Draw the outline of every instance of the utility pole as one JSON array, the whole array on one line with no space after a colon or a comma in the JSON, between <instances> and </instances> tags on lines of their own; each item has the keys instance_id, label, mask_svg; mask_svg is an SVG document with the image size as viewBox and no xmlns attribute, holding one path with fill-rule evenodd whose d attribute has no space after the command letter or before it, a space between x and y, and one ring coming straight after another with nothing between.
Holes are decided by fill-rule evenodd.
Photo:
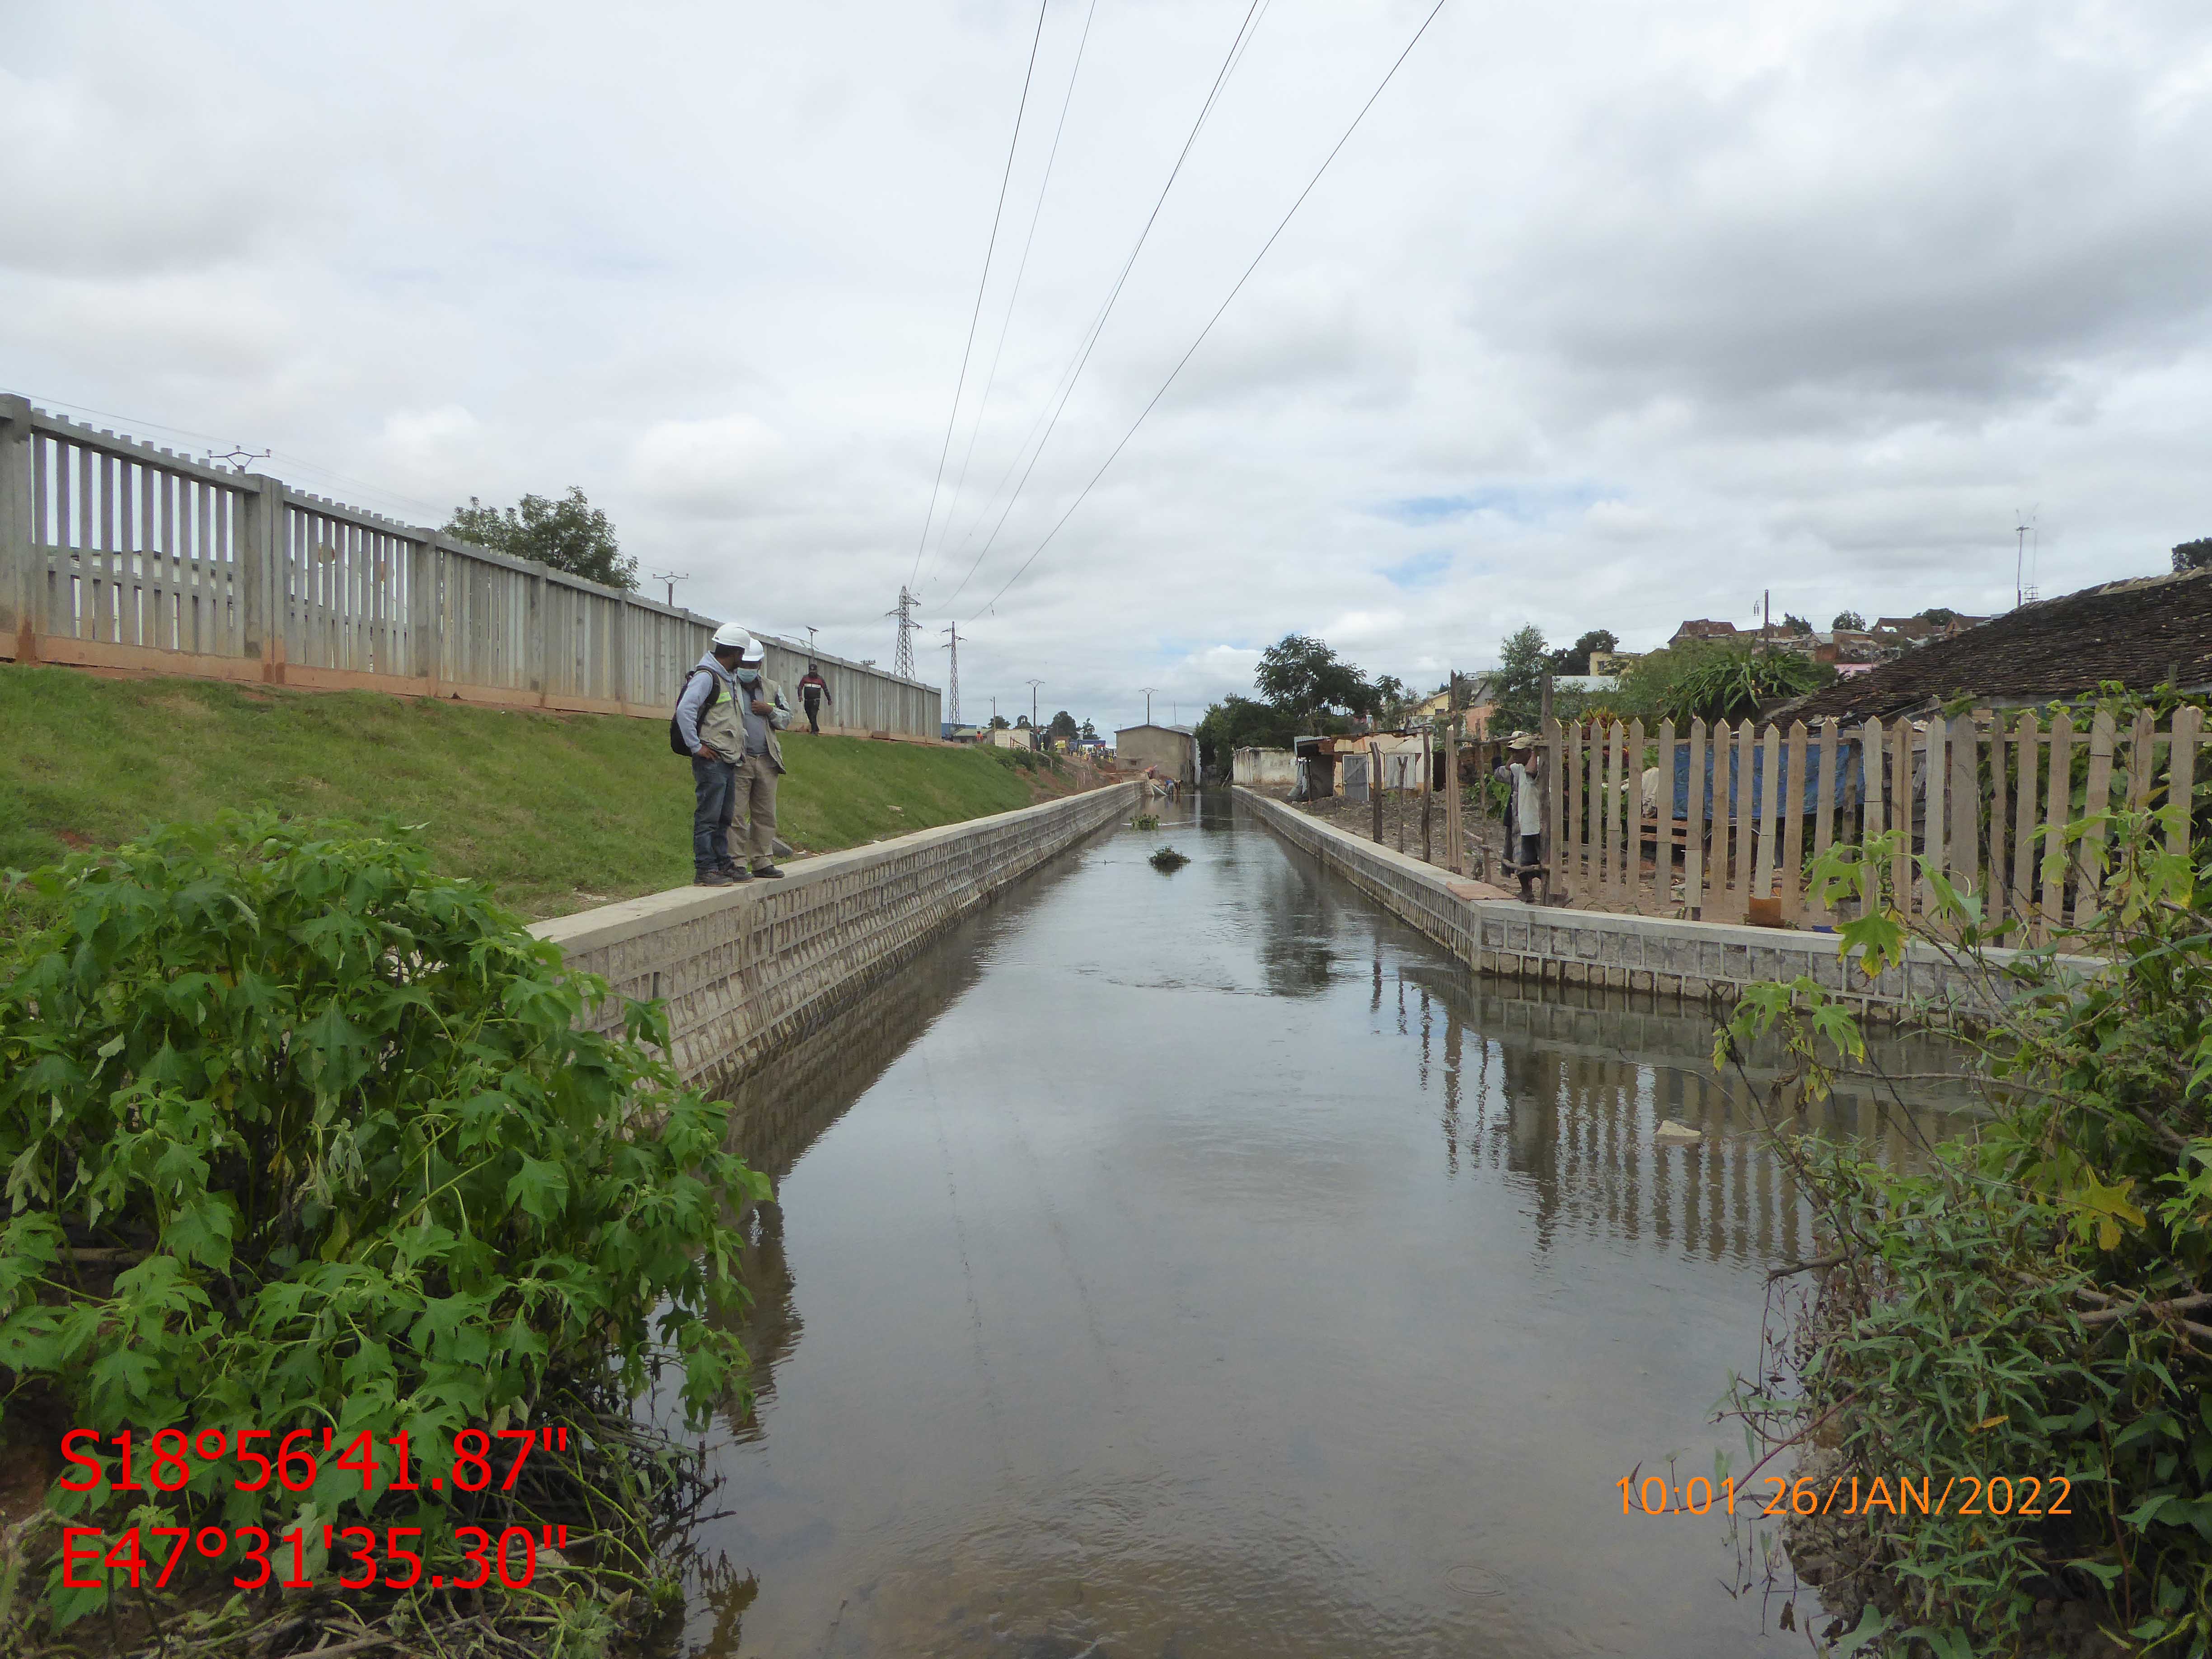
<instances>
[{"instance_id":1,"label":"utility pole","mask_svg":"<svg viewBox=\"0 0 2212 1659\"><path fill-rule=\"evenodd\" d=\"M1035 734L1038 729L1037 689L1041 684L1041 679L1032 678L1025 681L1032 689L1032 743L1036 741Z\"/></svg>"},{"instance_id":2,"label":"utility pole","mask_svg":"<svg viewBox=\"0 0 2212 1659\"><path fill-rule=\"evenodd\" d=\"M666 586L667 599L666 602L672 609L674 605L673 586L678 582L689 580L689 574L675 573L655 573L650 579L663 581Z\"/></svg>"},{"instance_id":3,"label":"utility pole","mask_svg":"<svg viewBox=\"0 0 2212 1659\"><path fill-rule=\"evenodd\" d=\"M1148 726L1152 722L1150 697L1156 688L1146 686L1139 689L1146 696L1146 723Z\"/></svg>"},{"instance_id":4,"label":"utility pole","mask_svg":"<svg viewBox=\"0 0 2212 1659\"><path fill-rule=\"evenodd\" d=\"M951 636L944 647L949 651L947 702L949 724L959 725L959 685L957 665L957 622L940 630Z\"/></svg>"},{"instance_id":5,"label":"utility pole","mask_svg":"<svg viewBox=\"0 0 2212 1659\"><path fill-rule=\"evenodd\" d=\"M994 696L989 699L992 706L992 727L995 730L999 717L997 708L997 698Z\"/></svg>"},{"instance_id":6,"label":"utility pole","mask_svg":"<svg viewBox=\"0 0 2212 1659\"><path fill-rule=\"evenodd\" d=\"M1763 615L1761 641L1762 653L1771 654L1771 588L1763 591Z\"/></svg>"},{"instance_id":7,"label":"utility pole","mask_svg":"<svg viewBox=\"0 0 2212 1659\"><path fill-rule=\"evenodd\" d=\"M920 627L910 613L919 599L902 583L897 606L884 616L897 618L897 631L893 673L910 679L915 677L911 638L911 634Z\"/></svg>"}]
</instances>

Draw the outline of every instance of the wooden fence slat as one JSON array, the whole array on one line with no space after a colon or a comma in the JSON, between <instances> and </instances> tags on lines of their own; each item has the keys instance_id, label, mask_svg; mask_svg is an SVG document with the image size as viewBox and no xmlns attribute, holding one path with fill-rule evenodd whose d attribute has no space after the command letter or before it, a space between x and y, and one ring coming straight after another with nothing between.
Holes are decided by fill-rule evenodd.
<instances>
[{"instance_id":1,"label":"wooden fence slat","mask_svg":"<svg viewBox=\"0 0 2212 1659\"><path fill-rule=\"evenodd\" d=\"M1737 751L1735 728L1723 720L1713 724L1713 799L1711 805L1712 851L1707 920L1729 921L1736 919L1733 889L1735 822L1734 805Z\"/></svg>"},{"instance_id":2,"label":"wooden fence slat","mask_svg":"<svg viewBox=\"0 0 2212 1659\"><path fill-rule=\"evenodd\" d=\"M1912 826L1914 815L1913 757L1916 733L1911 720L1900 717L1892 727L1891 796L1887 813L1890 827L1898 832L1898 843L1892 857L1891 877L1893 902L1901 912L1910 916L1915 905Z\"/></svg>"},{"instance_id":3,"label":"wooden fence slat","mask_svg":"<svg viewBox=\"0 0 2212 1659\"><path fill-rule=\"evenodd\" d=\"M1735 747L1735 855L1730 885L1733 920L1742 921L1747 917L1747 899L1753 891L1754 861L1758 841L1758 810L1753 788L1758 739L1754 720L1747 717L1738 723Z\"/></svg>"},{"instance_id":4,"label":"wooden fence slat","mask_svg":"<svg viewBox=\"0 0 2212 1659\"><path fill-rule=\"evenodd\" d=\"M1762 899L1773 898L1778 848L1779 746L1778 728L1770 723L1755 742L1757 785L1754 823L1754 869L1750 894Z\"/></svg>"},{"instance_id":5,"label":"wooden fence slat","mask_svg":"<svg viewBox=\"0 0 2212 1659\"><path fill-rule=\"evenodd\" d=\"M1841 751L1839 721L1832 716L1821 722L1819 741L1818 764L1820 784L1820 810L1815 820L1814 854L1815 861L1827 854L1834 845L1838 813L1844 808L1844 793L1838 770ZM1832 921L1826 909L1808 904L1808 908L1823 924ZM1844 832L1849 835L1848 823Z\"/></svg>"},{"instance_id":6,"label":"wooden fence slat","mask_svg":"<svg viewBox=\"0 0 2212 1659\"><path fill-rule=\"evenodd\" d=\"M1645 734L1640 717L1632 722L1628 729L1626 772L1626 798L1624 815L1625 870L1627 879L1627 897L1632 912L1645 913L1647 892L1642 872L1641 848L1643 835L1644 794L1643 781Z\"/></svg>"},{"instance_id":7,"label":"wooden fence slat","mask_svg":"<svg viewBox=\"0 0 2212 1659\"><path fill-rule=\"evenodd\" d=\"M1992 714L1988 750L1989 783L1988 872L1984 921L1994 925L2007 915L2008 862L2007 845L2012 823L2008 809L2008 744L2002 710Z\"/></svg>"},{"instance_id":8,"label":"wooden fence slat","mask_svg":"<svg viewBox=\"0 0 2212 1659\"><path fill-rule=\"evenodd\" d=\"M1980 860L1982 794L1979 784L1979 722L1971 712L1959 715L1949 726L1951 764L1950 772L1948 852L1951 879L1961 891L1981 887Z\"/></svg>"},{"instance_id":9,"label":"wooden fence slat","mask_svg":"<svg viewBox=\"0 0 2212 1659\"><path fill-rule=\"evenodd\" d=\"M2191 833L2195 759L2205 714L2202 707L2191 705L2178 709L2173 716L2169 757L2167 809L2168 849L2176 855L2188 855Z\"/></svg>"},{"instance_id":10,"label":"wooden fence slat","mask_svg":"<svg viewBox=\"0 0 2212 1659\"><path fill-rule=\"evenodd\" d=\"M2154 715L2148 707L2138 710L2130 732L2127 769L2126 808L2131 812L2140 813L2148 810L2154 772L2156 737Z\"/></svg>"},{"instance_id":11,"label":"wooden fence slat","mask_svg":"<svg viewBox=\"0 0 2212 1659\"><path fill-rule=\"evenodd\" d=\"M2100 907L2100 891L2103 880L2107 826L2098 820L2109 811L2116 726L2109 712L2100 710L2092 721L2086 797L2081 818L2086 827L2080 839L2075 927L2086 927L2093 922Z\"/></svg>"},{"instance_id":12,"label":"wooden fence slat","mask_svg":"<svg viewBox=\"0 0 2212 1659\"><path fill-rule=\"evenodd\" d=\"M1583 748L1583 722L1577 721L1568 725L1563 749L1562 792L1565 799L1560 860L1563 885L1573 902L1586 893L1588 878L1583 862L1587 836L1582 817Z\"/></svg>"},{"instance_id":13,"label":"wooden fence slat","mask_svg":"<svg viewBox=\"0 0 2212 1659\"><path fill-rule=\"evenodd\" d=\"M1583 810L1587 847L1585 855L1588 884L1594 901L1603 890L1604 873L1599 845L1603 825L1600 814L1603 785L1603 750L1601 726L1595 720L1588 722L1588 740L1583 771L1586 784Z\"/></svg>"},{"instance_id":14,"label":"wooden fence slat","mask_svg":"<svg viewBox=\"0 0 2212 1659\"><path fill-rule=\"evenodd\" d=\"M1801 720L1792 723L1788 734L1786 769L1784 777L1783 805L1784 810L1781 887L1782 914L1785 921L1800 922L1805 914L1803 841L1808 732Z\"/></svg>"},{"instance_id":15,"label":"wooden fence slat","mask_svg":"<svg viewBox=\"0 0 2212 1659\"><path fill-rule=\"evenodd\" d=\"M2032 929L2037 907L2035 849L2040 757L2039 723L2033 710L2025 713L2015 732L2014 796L2009 913Z\"/></svg>"},{"instance_id":16,"label":"wooden fence slat","mask_svg":"<svg viewBox=\"0 0 2212 1659\"><path fill-rule=\"evenodd\" d=\"M1936 908L1930 875L1948 873L1950 867L1948 817L1950 724L1939 715L1928 719L1923 736L1922 908L1924 915L1933 915Z\"/></svg>"},{"instance_id":17,"label":"wooden fence slat","mask_svg":"<svg viewBox=\"0 0 2212 1659\"><path fill-rule=\"evenodd\" d=\"M1677 744L1674 723L1671 718L1662 720L1657 735L1657 768L1659 775L1659 791L1654 813L1654 915L1667 915L1674 909L1674 812Z\"/></svg>"},{"instance_id":18,"label":"wooden fence slat","mask_svg":"<svg viewBox=\"0 0 2212 1659\"><path fill-rule=\"evenodd\" d=\"M1686 805L1684 897L1686 915L1693 921L1704 914L1705 860L1704 843L1708 817L1706 805L1707 728L1701 719L1692 719L1690 726Z\"/></svg>"},{"instance_id":19,"label":"wooden fence slat","mask_svg":"<svg viewBox=\"0 0 2212 1659\"><path fill-rule=\"evenodd\" d=\"M1600 760L1599 785L1593 808L1598 815L1596 842L1600 864L1597 888L1605 902L1617 898L1614 854L1614 823L1617 817L1619 749L1614 722L1606 721L1597 727Z\"/></svg>"},{"instance_id":20,"label":"wooden fence slat","mask_svg":"<svg viewBox=\"0 0 2212 1659\"><path fill-rule=\"evenodd\" d=\"M1860 842L1863 848L1886 832L1886 816L1884 811L1884 731L1879 720L1869 720L1861 730L1862 775ZM1879 893L1870 893L1862 900L1858 913L1863 917L1874 914L1879 908Z\"/></svg>"},{"instance_id":21,"label":"wooden fence slat","mask_svg":"<svg viewBox=\"0 0 2212 1659\"><path fill-rule=\"evenodd\" d=\"M2074 732L2070 716L2063 710L2052 721L2049 743L2046 807L2042 857L2042 914L2035 936L2043 943L2066 924L2064 830L2071 811L2071 769Z\"/></svg>"}]
</instances>

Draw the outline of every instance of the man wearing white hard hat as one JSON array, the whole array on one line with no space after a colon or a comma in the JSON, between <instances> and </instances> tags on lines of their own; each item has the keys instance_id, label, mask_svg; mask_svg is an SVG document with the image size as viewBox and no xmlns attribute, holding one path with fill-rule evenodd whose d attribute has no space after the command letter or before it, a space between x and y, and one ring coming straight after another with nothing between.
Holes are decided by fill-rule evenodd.
<instances>
[{"instance_id":1,"label":"man wearing white hard hat","mask_svg":"<svg viewBox=\"0 0 2212 1659\"><path fill-rule=\"evenodd\" d=\"M738 788L738 773L745 758L747 733L735 674L746 648L757 647L749 632L734 623L726 623L716 630L709 649L688 676L672 720L672 747L691 757L695 781L693 846L696 884L706 886L728 886L750 874L732 856L728 843Z\"/></svg>"},{"instance_id":2,"label":"man wearing white hard hat","mask_svg":"<svg viewBox=\"0 0 2212 1659\"><path fill-rule=\"evenodd\" d=\"M743 756L736 773L734 819L742 818L743 830L733 830L732 856L741 877L781 878L775 862L777 781L785 769L778 733L789 726L792 714L780 687L764 677L765 646L748 638L732 675L739 691L739 711L743 725ZM743 844L750 842L750 870L744 869Z\"/></svg>"}]
</instances>

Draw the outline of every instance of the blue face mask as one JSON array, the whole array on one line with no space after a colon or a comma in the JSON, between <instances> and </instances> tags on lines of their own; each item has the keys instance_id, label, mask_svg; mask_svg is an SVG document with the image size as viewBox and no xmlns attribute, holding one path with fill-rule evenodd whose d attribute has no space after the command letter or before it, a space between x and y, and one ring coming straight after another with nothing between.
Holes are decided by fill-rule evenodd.
<instances>
[{"instance_id":1,"label":"blue face mask","mask_svg":"<svg viewBox=\"0 0 2212 1659\"><path fill-rule=\"evenodd\" d=\"M755 684L760 677L757 670L740 666L733 671L733 676L739 683L748 685Z\"/></svg>"}]
</instances>

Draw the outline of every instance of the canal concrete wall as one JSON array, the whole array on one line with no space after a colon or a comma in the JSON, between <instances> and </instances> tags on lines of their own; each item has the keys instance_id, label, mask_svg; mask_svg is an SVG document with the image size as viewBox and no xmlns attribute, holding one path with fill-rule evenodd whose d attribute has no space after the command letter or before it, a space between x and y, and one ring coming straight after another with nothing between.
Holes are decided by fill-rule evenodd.
<instances>
[{"instance_id":1,"label":"canal concrete wall","mask_svg":"<svg viewBox=\"0 0 2212 1659\"><path fill-rule=\"evenodd\" d=\"M675 1066L689 1080L720 1084L825 1020L942 929L1016 879L1134 809L1137 785L1124 782L1018 811L945 826L784 865L785 878L723 889L678 888L532 925L532 933L560 946L569 967L603 976L619 997L666 1001ZM593 1020L601 1030L619 1027L620 1006L611 997Z\"/></svg>"},{"instance_id":2,"label":"canal concrete wall","mask_svg":"<svg viewBox=\"0 0 2212 1659\"><path fill-rule=\"evenodd\" d=\"M1475 884L1315 818L1283 802L1238 786L1231 793L1267 828L1449 949L1479 974L1538 983L1610 988L1719 1007L1735 1000L1747 985L1808 976L1873 1018L1954 1017L1977 1021L1994 1011L1992 987L1933 946L1915 943L1907 961L1869 983L1840 958L1834 934L1547 908L1479 896ZM1990 950L1984 954L1999 968L2016 952ZM2067 960L2085 974L2100 965L2087 957Z\"/></svg>"}]
</instances>

